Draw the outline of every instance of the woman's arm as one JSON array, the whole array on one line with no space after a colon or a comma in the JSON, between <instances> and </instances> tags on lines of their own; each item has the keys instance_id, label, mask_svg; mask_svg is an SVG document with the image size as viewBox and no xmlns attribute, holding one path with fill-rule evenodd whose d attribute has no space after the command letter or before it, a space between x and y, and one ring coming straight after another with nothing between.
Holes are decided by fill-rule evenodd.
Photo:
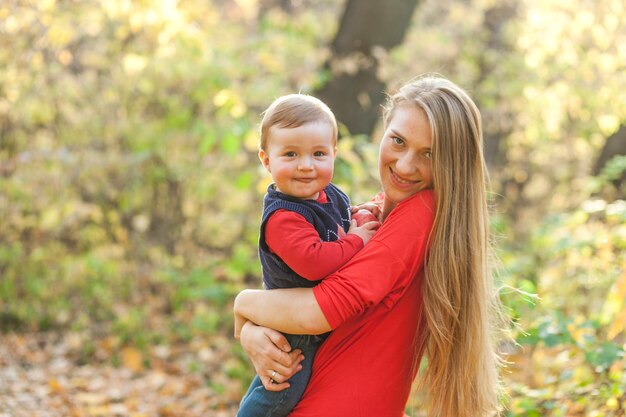
<instances>
[{"instance_id":1,"label":"woman's arm","mask_svg":"<svg viewBox=\"0 0 626 417\"><path fill-rule=\"evenodd\" d=\"M332 330L317 302L311 288L293 288L289 289L259 290L244 290L236 297L234 306L235 320L235 337L239 337L241 330L246 320L279 331L292 334L321 334Z\"/></svg>"},{"instance_id":2,"label":"woman's arm","mask_svg":"<svg viewBox=\"0 0 626 417\"><path fill-rule=\"evenodd\" d=\"M245 320L280 331L293 334L322 334L337 327L350 318L360 314L368 308L385 300L390 306L402 296L402 291L423 267L428 245L428 241L434 217L434 196L432 190L425 190L404 201L396 207L371 241L345 265L313 288L300 288L265 290L244 290L237 296L234 307L236 319L235 335L238 335Z\"/></svg>"}]
</instances>

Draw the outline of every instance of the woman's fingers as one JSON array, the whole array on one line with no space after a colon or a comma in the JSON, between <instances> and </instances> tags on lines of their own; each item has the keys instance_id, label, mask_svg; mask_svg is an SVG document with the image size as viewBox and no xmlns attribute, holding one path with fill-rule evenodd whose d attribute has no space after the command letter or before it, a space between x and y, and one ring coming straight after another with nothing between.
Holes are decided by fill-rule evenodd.
<instances>
[{"instance_id":1,"label":"woman's fingers","mask_svg":"<svg viewBox=\"0 0 626 417\"><path fill-rule=\"evenodd\" d=\"M279 375L284 376L284 379L279 379L280 383L289 378L301 369L300 363L304 358L299 349L297 349L292 352L286 353L279 350L272 350L267 357L271 358L264 363L268 364L267 369L275 370Z\"/></svg>"},{"instance_id":2,"label":"woman's fingers","mask_svg":"<svg viewBox=\"0 0 626 417\"><path fill-rule=\"evenodd\" d=\"M265 333L271 343L266 345L268 351L266 352L267 356L276 362L275 366L268 368L276 370L279 373L289 377L296 372L300 362L303 360L300 349L295 349L291 352L291 347L283 334L272 329L266 328ZM276 346L279 349L275 349Z\"/></svg>"},{"instance_id":3,"label":"woman's fingers","mask_svg":"<svg viewBox=\"0 0 626 417\"><path fill-rule=\"evenodd\" d=\"M285 382L294 374L302 368L300 364L304 357L299 349L295 349L288 353L283 350L292 348L282 334L273 330L252 324L248 322L244 326L241 333L240 341L252 362L257 373L266 389L273 391L280 391L289 387L289 384ZM279 383L271 383L271 376L273 371L276 371L275 380ZM280 349L277 344L282 347Z\"/></svg>"},{"instance_id":4,"label":"woman's fingers","mask_svg":"<svg viewBox=\"0 0 626 417\"><path fill-rule=\"evenodd\" d=\"M289 366L277 365L275 369L282 379L279 379L280 382L287 380L302 369L302 365L300 364L304 358L299 348L288 354L292 363Z\"/></svg>"},{"instance_id":5,"label":"woman's fingers","mask_svg":"<svg viewBox=\"0 0 626 417\"><path fill-rule=\"evenodd\" d=\"M289 379L287 378L286 378L275 370L267 370L268 374L270 378L270 382L274 383L275 384L279 384L287 381Z\"/></svg>"},{"instance_id":6,"label":"woman's fingers","mask_svg":"<svg viewBox=\"0 0 626 417\"><path fill-rule=\"evenodd\" d=\"M265 332L267 336L272 342L272 343L282 351L287 353L291 351L291 347L284 335L281 333L272 329L266 328Z\"/></svg>"},{"instance_id":7,"label":"woman's fingers","mask_svg":"<svg viewBox=\"0 0 626 417\"><path fill-rule=\"evenodd\" d=\"M268 391L281 391L287 388L290 386L288 382L279 383L274 380L272 380L270 376L261 376L260 378L263 385Z\"/></svg>"}]
</instances>

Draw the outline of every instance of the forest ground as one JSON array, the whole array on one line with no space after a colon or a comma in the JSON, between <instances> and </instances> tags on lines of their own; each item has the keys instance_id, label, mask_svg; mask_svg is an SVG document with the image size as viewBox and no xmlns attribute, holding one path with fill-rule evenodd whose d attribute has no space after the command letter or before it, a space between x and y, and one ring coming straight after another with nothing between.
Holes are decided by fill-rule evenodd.
<instances>
[{"instance_id":1,"label":"forest ground","mask_svg":"<svg viewBox=\"0 0 626 417\"><path fill-rule=\"evenodd\" d=\"M173 346L158 346L150 349L150 367L145 367L145 360L140 352L130 348L122 349L118 358L111 358L112 341L105 338L99 341L87 340L84 334L64 333L26 334L7 334L0 336L0 417L72 417L95 416L138 417L229 417L235 415L241 385L236 379L214 376L213 380L220 380L219 390L206 383L209 372L219 370L219 365L229 353L229 341L225 337L216 345L213 340L210 347L203 341L190 341L188 345ZM89 359L81 356L86 342L95 346ZM198 357L202 358L202 369L195 372L188 371Z\"/></svg>"}]
</instances>

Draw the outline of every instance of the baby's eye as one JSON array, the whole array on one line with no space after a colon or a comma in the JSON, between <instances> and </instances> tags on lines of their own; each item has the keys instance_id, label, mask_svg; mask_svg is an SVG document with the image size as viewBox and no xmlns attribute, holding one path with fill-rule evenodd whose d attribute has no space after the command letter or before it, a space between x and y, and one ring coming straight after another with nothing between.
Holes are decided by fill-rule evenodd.
<instances>
[{"instance_id":1,"label":"baby's eye","mask_svg":"<svg viewBox=\"0 0 626 417\"><path fill-rule=\"evenodd\" d=\"M286 152L284 155L288 157L295 157L296 155L297 154L293 151L288 151L290 152Z\"/></svg>"},{"instance_id":2,"label":"baby's eye","mask_svg":"<svg viewBox=\"0 0 626 417\"><path fill-rule=\"evenodd\" d=\"M322 157L326 155L326 153L322 151L316 151L314 154L315 157Z\"/></svg>"}]
</instances>

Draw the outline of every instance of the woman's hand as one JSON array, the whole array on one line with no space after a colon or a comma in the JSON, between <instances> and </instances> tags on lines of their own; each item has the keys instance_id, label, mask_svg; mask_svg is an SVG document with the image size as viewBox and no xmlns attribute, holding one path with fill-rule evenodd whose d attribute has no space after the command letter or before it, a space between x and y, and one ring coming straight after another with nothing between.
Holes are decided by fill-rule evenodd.
<instances>
[{"instance_id":1,"label":"woman's hand","mask_svg":"<svg viewBox=\"0 0 626 417\"><path fill-rule=\"evenodd\" d=\"M301 370L302 366L299 364L304 358L299 349L291 351L291 347L284 336L280 332L264 327L256 325L248 321L244 324L240 334L240 342L252 362L257 373L265 388L269 391L282 391L290 386L287 381L292 375Z\"/></svg>"}]
</instances>

